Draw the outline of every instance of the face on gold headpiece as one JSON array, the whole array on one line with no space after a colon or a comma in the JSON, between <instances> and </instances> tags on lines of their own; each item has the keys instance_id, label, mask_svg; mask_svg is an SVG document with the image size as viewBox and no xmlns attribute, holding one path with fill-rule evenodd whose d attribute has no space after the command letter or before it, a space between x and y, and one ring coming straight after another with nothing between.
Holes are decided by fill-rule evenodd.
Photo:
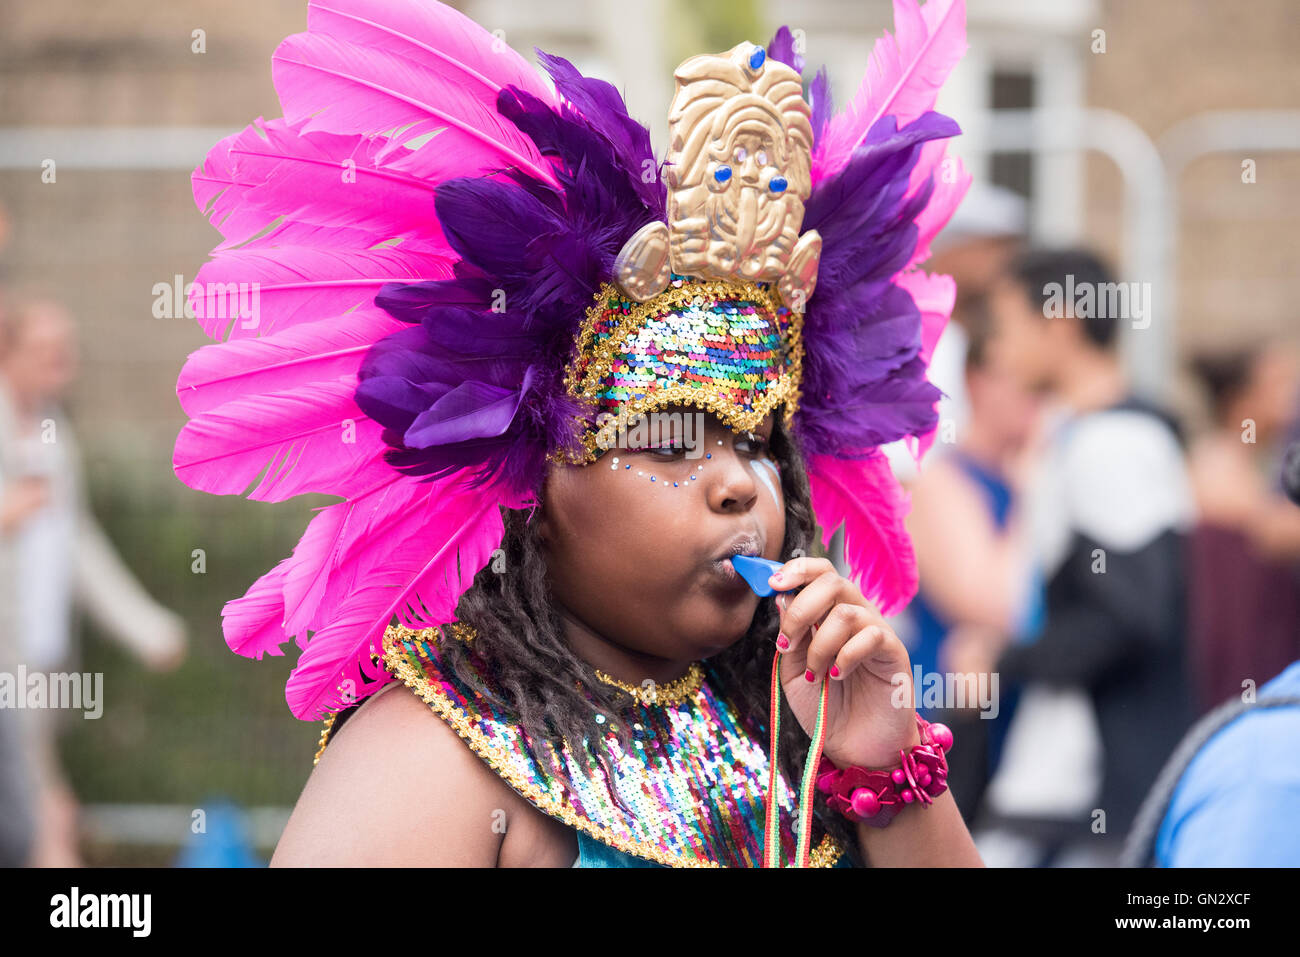
<instances>
[{"instance_id":1,"label":"face on gold headpiece","mask_svg":"<svg viewBox=\"0 0 1300 957\"><path fill-rule=\"evenodd\" d=\"M821 240L814 230L800 236L806 198L810 192L811 121L798 74L787 65L768 59L761 48L742 43L724 55L703 55L686 60L676 71L677 90L669 116L670 148L667 156L668 224L652 223L638 231L624 247L616 267L619 284L631 297L643 302L664 291L671 272L691 277L774 282L786 304L800 314L815 285Z\"/></svg>"}]
</instances>

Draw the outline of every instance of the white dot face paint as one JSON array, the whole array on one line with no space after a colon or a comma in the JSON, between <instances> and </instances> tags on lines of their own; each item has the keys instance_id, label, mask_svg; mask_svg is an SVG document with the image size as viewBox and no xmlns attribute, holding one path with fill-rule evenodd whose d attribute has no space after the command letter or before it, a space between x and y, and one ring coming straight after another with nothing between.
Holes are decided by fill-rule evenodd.
<instances>
[{"instance_id":1,"label":"white dot face paint","mask_svg":"<svg viewBox=\"0 0 1300 957\"><path fill-rule=\"evenodd\" d=\"M654 487L675 489L687 487L699 477L698 473L705 471L705 466L714 455L709 452L704 452L705 463L697 463L693 473L675 476L670 461L663 461L670 474L665 476L639 469L633 470L632 463L621 462L618 456L611 456L610 468L617 472L624 471L644 482L647 488ZM779 467L770 457L770 452L765 448L759 457L753 458L750 463L754 468L754 474L764 486L778 510L782 508ZM759 433L747 431L740 435L747 442L766 445ZM661 446L648 446L652 448L693 448L690 442L667 442ZM719 439L716 444L723 447L724 441Z\"/></svg>"}]
</instances>

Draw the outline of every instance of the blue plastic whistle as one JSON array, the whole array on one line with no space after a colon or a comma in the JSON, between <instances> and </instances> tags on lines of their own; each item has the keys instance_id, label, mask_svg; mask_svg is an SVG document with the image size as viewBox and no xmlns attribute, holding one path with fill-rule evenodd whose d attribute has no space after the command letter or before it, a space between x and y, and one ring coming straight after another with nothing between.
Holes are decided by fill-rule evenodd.
<instances>
[{"instance_id":1,"label":"blue plastic whistle","mask_svg":"<svg viewBox=\"0 0 1300 957\"><path fill-rule=\"evenodd\" d=\"M738 573L758 596L763 597L770 596L778 592L769 585L768 580L773 573L782 567L786 563L754 556L734 555L730 560Z\"/></svg>"}]
</instances>

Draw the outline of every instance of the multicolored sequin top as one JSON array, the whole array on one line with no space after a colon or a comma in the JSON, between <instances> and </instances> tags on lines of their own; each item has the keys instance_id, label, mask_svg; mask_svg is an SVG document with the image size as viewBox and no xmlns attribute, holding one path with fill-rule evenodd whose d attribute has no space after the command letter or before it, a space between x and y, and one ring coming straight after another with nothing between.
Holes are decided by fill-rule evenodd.
<instances>
[{"instance_id":1,"label":"multicolored sequin top","mask_svg":"<svg viewBox=\"0 0 1300 957\"><path fill-rule=\"evenodd\" d=\"M418 631L391 625L383 639L384 668L407 685L517 792L540 810L620 851L667 866L761 867L767 760L765 749L745 730L731 704L713 688L707 672L694 690L669 703L636 703L625 713L632 722L633 748L624 749L607 726L601 753L615 774L613 782L585 750L580 756L530 737L505 713L495 708L459 676L438 667L439 628ZM782 775L778 794L783 859L792 859L795 850L793 790ZM844 850L814 822L812 865L835 866ZM479 680L492 687L480 660L471 652L467 657ZM612 719L597 714L596 727Z\"/></svg>"}]
</instances>

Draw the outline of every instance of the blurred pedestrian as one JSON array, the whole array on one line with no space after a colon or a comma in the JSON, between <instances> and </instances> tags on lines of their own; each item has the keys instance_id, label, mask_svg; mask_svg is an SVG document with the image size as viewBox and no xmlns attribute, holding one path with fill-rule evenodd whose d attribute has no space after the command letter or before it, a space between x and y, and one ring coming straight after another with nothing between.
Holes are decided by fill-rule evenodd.
<instances>
[{"instance_id":1,"label":"blurred pedestrian","mask_svg":"<svg viewBox=\"0 0 1300 957\"><path fill-rule=\"evenodd\" d=\"M176 668L186 651L185 625L180 617L154 602L123 563L90 511L83 487L81 458L75 434L58 403L76 373L75 327L65 311L55 302L36 300L16 304L0 317L0 658L9 672L22 665L28 674L79 672L72 606L76 600L110 636L156 670ZM14 710L20 748L13 767L27 780L27 795L36 815L30 862L37 866L73 866L80 862L77 846L77 803L58 760L57 733L64 718L58 706Z\"/></svg>"},{"instance_id":2,"label":"blurred pedestrian","mask_svg":"<svg viewBox=\"0 0 1300 957\"><path fill-rule=\"evenodd\" d=\"M1046 585L1046 616L1042 632L1034 642L1008 645L993 659L985 642L951 649L951 659L970 671L997 670L1001 681L1024 685L998 767L985 795L986 818L976 835L986 863L1034 866L1114 863L1138 806L1164 762L1192 720L1185 648L1185 539L1195 514L1177 423L1161 409L1131 392L1117 350L1124 311L1112 274L1096 256L1084 250L1040 250L1019 257L991 293L992 310L1008 360L1031 388L1043 390L1054 402L1045 453L1031 490L1030 524Z\"/></svg>"},{"instance_id":3,"label":"blurred pedestrian","mask_svg":"<svg viewBox=\"0 0 1300 957\"><path fill-rule=\"evenodd\" d=\"M1211 427L1191 446L1190 467L1200 517L1192 539L1190 640L1195 673L1198 711L1205 712L1227 698L1239 696L1245 687L1258 688L1300 657L1300 510L1286 500L1276 479L1285 438L1300 412L1300 371L1294 354L1279 343L1260 344L1254 347L1199 357L1193 364L1210 397Z\"/></svg>"},{"instance_id":4,"label":"blurred pedestrian","mask_svg":"<svg viewBox=\"0 0 1300 957\"><path fill-rule=\"evenodd\" d=\"M1195 724L1166 763L1142 806L1125 847L1121 864L1133 867L1300 867L1300 829L1296 829L1294 811L1300 804L1300 751L1293 747L1276 745L1300 740L1300 663L1298 659L1257 690L1249 688L1228 698ZM1279 486L1284 496L1283 508L1300 505L1300 441L1292 441L1281 456Z\"/></svg>"}]
</instances>

